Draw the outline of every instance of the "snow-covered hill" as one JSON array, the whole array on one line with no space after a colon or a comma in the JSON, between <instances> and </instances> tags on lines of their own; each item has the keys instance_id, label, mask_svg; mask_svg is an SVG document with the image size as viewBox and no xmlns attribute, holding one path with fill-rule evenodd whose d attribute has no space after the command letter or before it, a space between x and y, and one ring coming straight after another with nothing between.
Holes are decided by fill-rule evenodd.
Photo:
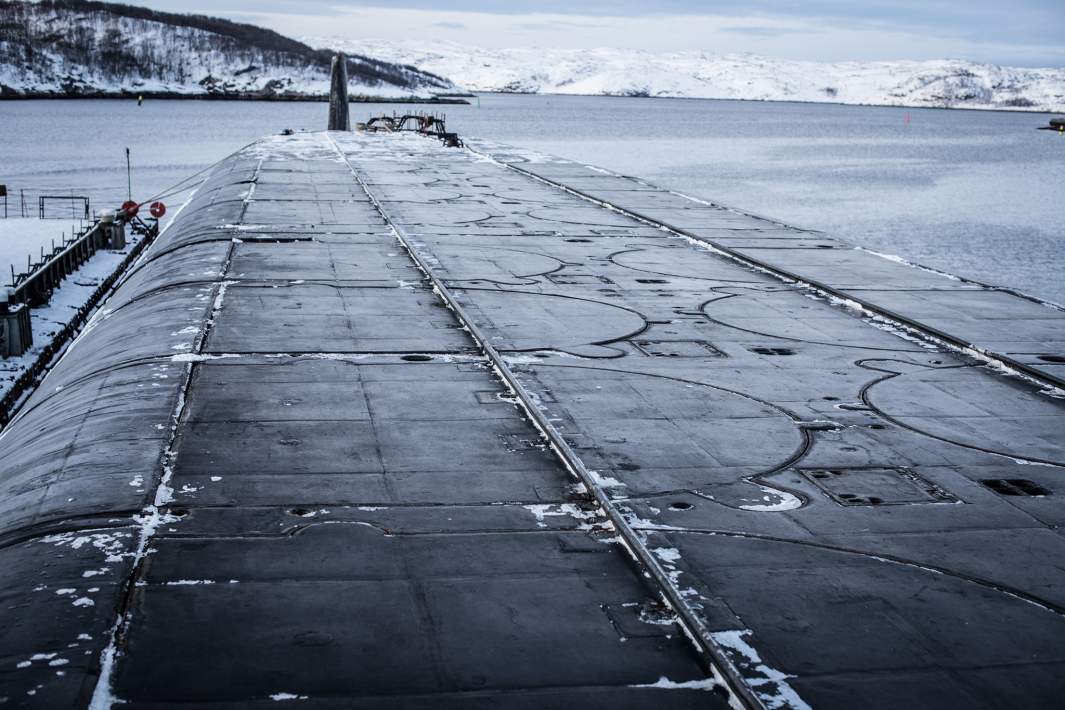
<instances>
[{"instance_id":1,"label":"snow-covered hill","mask_svg":"<svg viewBox=\"0 0 1065 710\"><path fill-rule=\"evenodd\" d=\"M329 54L262 28L207 17L156 12L144 8L83 0L42 0L34 2L0 0L0 97L61 95L72 96L119 94L278 97L322 96L329 94ZM354 54L349 57L350 94L392 98L431 95L456 90L449 81L414 68Z\"/></svg>"},{"instance_id":2,"label":"snow-covered hill","mask_svg":"<svg viewBox=\"0 0 1065 710\"><path fill-rule=\"evenodd\" d=\"M775 60L752 55L715 55L703 52L656 53L613 49L565 50L536 48L493 50L442 42L325 39L306 38L307 44L363 53L391 61L410 64L444 76L472 91L804 101L906 106L1065 111L1065 69L1034 69L1014 68L956 60L826 63Z\"/></svg>"}]
</instances>

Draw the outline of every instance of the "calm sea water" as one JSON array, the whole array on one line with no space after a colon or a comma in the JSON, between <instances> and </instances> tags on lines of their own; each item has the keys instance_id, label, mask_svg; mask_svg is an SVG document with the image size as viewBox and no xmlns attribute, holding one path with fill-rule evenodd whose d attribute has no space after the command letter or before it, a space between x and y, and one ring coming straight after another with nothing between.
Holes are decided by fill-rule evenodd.
<instances>
[{"instance_id":1,"label":"calm sea water","mask_svg":"<svg viewBox=\"0 0 1065 710\"><path fill-rule=\"evenodd\" d=\"M1049 115L705 100L484 95L474 105L446 107L449 128L460 133L512 143L643 177L658 184L805 227L823 230L857 244L984 281L1009 286L1065 303L1065 138L1034 128L1047 123ZM327 116L325 103L253 103L148 100L141 108L129 100L0 102L0 181L13 189L68 191L93 196L94 206L126 197L125 146L132 150L134 197L141 201L261 136L287 128L321 129ZM353 121L403 107L354 104Z\"/></svg>"}]
</instances>

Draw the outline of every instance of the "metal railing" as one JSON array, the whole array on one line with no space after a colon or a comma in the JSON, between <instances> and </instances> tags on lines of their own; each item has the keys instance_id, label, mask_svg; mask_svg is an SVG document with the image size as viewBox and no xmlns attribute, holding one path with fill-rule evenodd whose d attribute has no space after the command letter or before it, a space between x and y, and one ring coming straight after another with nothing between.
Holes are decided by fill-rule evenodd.
<instances>
[{"instance_id":1,"label":"metal railing","mask_svg":"<svg viewBox=\"0 0 1065 710\"><path fill-rule=\"evenodd\" d=\"M424 135L439 138L447 147L462 147L463 143L456 133L447 131L446 124L446 115L439 115L432 113L415 113L399 114L395 113L391 115L383 115L370 118L366 123L360 125L360 129L372 132L376 131L397 132L414 132Z\"/></svg>"},{"instance_id":2,"label":"metal railing","mask_svg":"<svg viewBox=\"0 0 1065 710\"><path fill-rule=\"evenodd\" d=\"M125 195L125 189L87 190L79 190L77 194L72 190L58 189L54 187L21 187L17 188L7 185L7 198L0 197L0 202L7 200L5 205L0 203L0 218L32 218L80 221L88 221L93 215L92 204L108 203L114 200L116 195Z\"/></svg>"},{"instance_id":3,"label":"metal railing","mask_svg":"<svg viewBox=\"0 0 1065 710\"><path fill-rule=\"evenodd\" d=\"M122 274L126 271L158 233L158 220L146 222L134 217L128 223L134 232L144 236L133 245L123 260L93 292L65 326L59 329L48 343L42 347L34 361L18 378L0 399L0 428L6 426L18 409L27 394L33 390L58 356L81 329L102 300L109 294ZM99 250L108 246L110 241L106 225L98 222L76 239L55 251L48 259L26 274L19 274L9 302L31 303L42 298L45 304L64 276L68 275Z\"/></svg>"},{"instance_id":4,"label":"metal railing","mask_svg":"<svg viewBox=\"0 0 1065 710\"><path fill-rule=\"evenodd\" d=\"M50 212L48 208L50 202L58 202L62 205L70 205L70 219L88 220L91 216L90 201L89 197L82 195L49 195L38 195L38 218L43 220L51 218L64 219L68 217L65 206L59 207L60 216L53 216L56 211L54 207ZM26 210L23 205L23 212Z\"/></svg>"},{"instance_id":5,"label":"metal railing","mask_svg":"<svg viewBox=\"0 0 1065 710\"><path fill-rule=\"evenodd\" d=\"M98 251L109 244L110 238L98 221L78 236L63 244L54 247L51 253L43 253L39 262L33 263L28 256L27 271L19 273L15 273L15 266L11 266L11 291L9 303L26 303L32 307L38 307L47 303L52 293L64 278L74 272Z\"/></svg>"},{"instance_id":6,"label":"metal railing","mask_svg":"<svg viewBox=\"0 0 1065 710\"><path fill-rule=\"evenodd\" d=\"M17 273L11 265L12 277L9 303L25 303L32 307L40 307L50 300L51 295L64 279L75 271L101 249L112 247L115 238L111 228L123 229L128 224L134 233L154 236L158 231L158 220L145 221L136 216L113 222L98 221L70 241L54 247L51 253L42 255L38 263L28 263L27 272Z\"/></svg>"}]
</instances>

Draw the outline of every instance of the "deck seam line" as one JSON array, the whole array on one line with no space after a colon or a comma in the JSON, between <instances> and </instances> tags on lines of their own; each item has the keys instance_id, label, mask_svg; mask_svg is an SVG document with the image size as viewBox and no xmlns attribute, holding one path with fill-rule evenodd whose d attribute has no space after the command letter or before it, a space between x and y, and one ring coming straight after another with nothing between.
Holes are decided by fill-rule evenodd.
<instances>
[{"instance_id":1,"label":"deck seam line","mask_svg":"<svg viewBox=\"0 0 1065 710\"><path fill-rule=\"evenodd\" d=\"M765 263L681 228L644 216L637 212L534 173L512 164L501 161L489 154L467 147L470 152L503 167L555 188L653 227L667 231L744 265L766 273L786 283L797 284L823 297L842 302L832 304L873 317L884 319L894 326L939 347L982 361L1032 384L1053 388L1065 394L1065 380L1027 365L1005 355L993 352L933 327L911 319L818 281L803 277L781 268Z\"/></svg>"},{"instance_id":2,"label":"deck seam line","mask_svg":"<svg viewBox=\"0 0 1065 710\"><path fill-rule=\"evenodd\" d=\"M115 693L114 683L115 665L129 628L131 609L130 601L138 579L142 575L144 562L151 553L149 543L160 525L180 519L165 511L172 499L172 488L168 485L173 475L173 467L176 457L175 447L182 416L188 407L188 397L197 361L188 362L183 381L177 391L178 396L170 416L171 428L160 457L161 474L151 501L141 509L142 517L134 515L133 519L140 527L139 540L134 551L129 573L120 585L116 617L108 633L108 642L99 655L99 673L88 702L87 710L110 710L112 706L123 702ZM221 306L221 299L228 283L225 278L233 258L235 242L231 243L216 283L215 296L210 309L201 323L201 330L194 349L200 351L206 346L208 334ZM202 184L191 192L184 206L190 203ZM213 172L213 168L204 179L204 184ZM262 161L255 170L257 176Z\"/></svg>"}]
</instances>

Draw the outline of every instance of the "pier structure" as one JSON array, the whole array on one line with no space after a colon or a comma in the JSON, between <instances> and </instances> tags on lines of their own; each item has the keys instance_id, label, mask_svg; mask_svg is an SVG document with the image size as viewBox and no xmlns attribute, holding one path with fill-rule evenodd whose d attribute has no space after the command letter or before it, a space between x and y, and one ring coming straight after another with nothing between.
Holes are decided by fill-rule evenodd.
<instances>
[{"instance_id":1,"label":"pier structure","mask_svg":"<svg viewBox=\"0 0 1065 710\"><path fill-rule=\"evenodd\" d=\"M458 150L412 134L331 132L267 138L218 164L0 436L0 595L6 632L0 639L0 694L16 707L272 707L277 700L344 708L826 708L1057 707L1065 665L1065 485L1063 310L1021 295L889 260L830 238L678 194L607 171L477 140Z\"/></svg>"}]
</instances>

